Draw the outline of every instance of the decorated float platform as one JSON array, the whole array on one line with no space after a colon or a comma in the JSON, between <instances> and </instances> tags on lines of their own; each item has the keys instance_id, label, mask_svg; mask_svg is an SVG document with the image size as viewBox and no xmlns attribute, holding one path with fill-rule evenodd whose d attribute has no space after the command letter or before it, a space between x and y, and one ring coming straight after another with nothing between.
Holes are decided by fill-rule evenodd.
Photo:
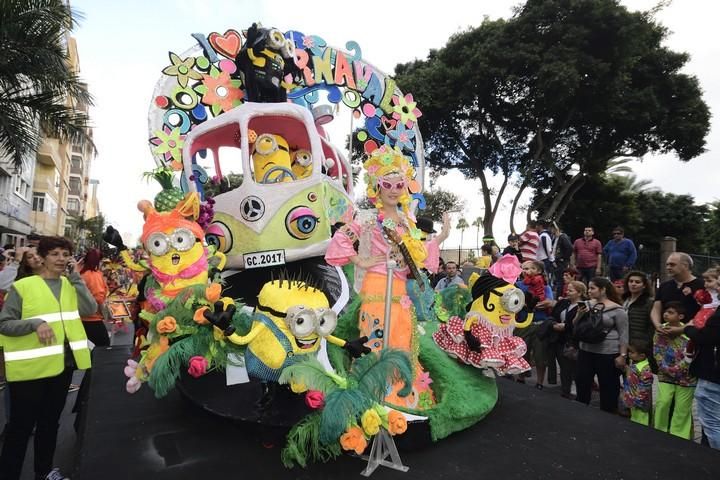
<instances>
[{"instance_id":1,"label":"decorated float platform","mask_svg":"<svg viewBox=\"0 0 720 480\"><path fill-rule=\"evenodd\" d=\"M497 382L500 394L498 405L483 421L425 449L409 451L403 449L402 436L396 437L403 463L411 468L405 473L384 469L376 470L372 478L454 479L479 477L504 479L647 478L717 478L720 473L720 455L709 448L634 424L623 418L500 378ZM80 432L76 470L72 478L81 480L101 477L108 480L134 478L174 479L219 478L248 478L317 479L359 478L367 462L357 457L345 454L332 462L313 464L304 469L282 467L279 448L263 448L252 424L234 422L208 413L189 402L176 390L158 401L148 388L130 397L122 394L122 368L129 353L126 346L96 351L87 410Z\"/></svg>"}]
</instances>

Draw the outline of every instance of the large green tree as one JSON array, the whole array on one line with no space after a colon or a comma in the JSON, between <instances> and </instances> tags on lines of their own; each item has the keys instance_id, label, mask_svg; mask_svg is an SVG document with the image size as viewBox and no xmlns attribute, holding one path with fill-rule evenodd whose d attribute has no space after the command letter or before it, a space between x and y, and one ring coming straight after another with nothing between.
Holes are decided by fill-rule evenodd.
<instances>
[{"instance_id":1,"label":"large green tree","mask_svg":"<svg viewBox=\"0 0 720 480\"><path fill-rule=\"evenodd\" d=\"M509 20L485 21L479 27L454 35L442 49L431 51L426 59L396 66L396 77L401 89L413 92L424 112L420 124L431 164L447 168L458 167L465 175L481 179L484 208L483 228L490 235L497 208L509 182L517 184L519 191L515 198L513 212L524 190L531 188L535 193L531 210L545 217L557 217L585 182L603 173L611 160L621 156L639 157L650 152L674 152L682 160L689 160L703 152L709 125L709 111L696 78L681 72L689 55L671 51L663 45L668 31L647 12L630 12L615 0L528 0ZM495 192L489 185L488 174L502 174L503 182Z\"/></svg>"},{"instance_id":2,"label":"large green tree","mask_svg":"<svg viewBox=\"0 0 720 480\"><path fill-rule=\"evenodd\" d=\"M573 238L580 238L584 226L593 226L597 237L604 243L609 240L612 229L618 226L623 226L627 237L632 239L637 245L641 244L650 249L657 250L664 236L676 237L678 250L694 253L720 254L716 249L718 244L707 234L720 226L720 217L713 221L713 216L718 214L711 206L695 204L694 198L690 195L679 195L660 191L656 189L635 191L623 176L609 175L588 180L577 193L566 209L562 223L565 231Z\"/></svg>"},{"instance_id":3,"label":"large green tree","mask_svg":"<svg viewBox=\"0 0 720 480\"><path fill-rule=\"evenodd\" d=\"M93 144L87 133L88 121L87 106L93 102L86 86L69 65L66 43L66 34L75 26L78 15L73 13L65 0L0 0L0 90L0 154L9 155L17 167L21 167L23 156L37 151L41 137L39 126L47 135L67 141L71 139Z\"/></svg>"}]
</instances>

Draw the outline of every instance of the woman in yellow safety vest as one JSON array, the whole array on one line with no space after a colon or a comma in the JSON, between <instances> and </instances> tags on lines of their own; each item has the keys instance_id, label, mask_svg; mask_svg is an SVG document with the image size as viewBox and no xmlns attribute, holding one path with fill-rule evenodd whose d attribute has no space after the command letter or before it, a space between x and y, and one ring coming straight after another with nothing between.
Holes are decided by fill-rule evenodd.
<instances>
[{"instance_id":1,"label":"woman in yellow safety vest","mask_svg":"<svg viewBox=\"0 0 720 480\"><path fill-rule=\"evenodd\" d=\"M73 244L63 237L43 237L37 249L38 255L43 258L44 268L40 273L16 281L9 290L0 317L0 333L5 352L5 365L11 406L5 441L0 456L0 480L20 478L26 448L31 433L35 428L34 463L36 478L60 479L65 477L52 467L60 415L63 409L74 368L88 369L90 365L90 350L80 317L94 312L98 307L79 274L80 267L72 257ZM63 276L69 266L73 269L69 276Z\"/></svg>"}]
</instances>

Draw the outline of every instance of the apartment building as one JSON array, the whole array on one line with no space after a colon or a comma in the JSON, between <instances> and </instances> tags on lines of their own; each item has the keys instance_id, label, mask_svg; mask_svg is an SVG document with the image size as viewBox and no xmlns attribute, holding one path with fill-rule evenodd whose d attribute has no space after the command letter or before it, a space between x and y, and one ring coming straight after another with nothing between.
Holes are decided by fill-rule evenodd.
<instances>
[{"instance_id":1,"label":"apartment building","mask_svg":"<svg viewBox=\"0 0 720 480\"><path fill-rule=\"evenodd\" d=\"M0 154L0 246L8 244L24 244L26 235L32 231L31 218L32 187L35 168L35 162L34 153L22 159L22 168L16 168L10 156Z\"/></svg>"},{"instance_id":2,"label":"apartment building","mask_svg":"<svg viewBox=\"0 0 720 480\"><path fill-rule=\"evenodd\" d=\"M87 206L90 188L89 172L94 153L90 144L75 141L67 143L55 138L45 137L38 151L34 180L32 184L32 201L31 226L33 232L43 235L68 235L74 218L92 218L87 215ZM79 72L79 57L75 38L67 36L68 57L71 67L75 72ZM95 203L92 216L96 216L99 209ZM92 139L92 130L89 135Z\"/></svg>"}]
</instances>

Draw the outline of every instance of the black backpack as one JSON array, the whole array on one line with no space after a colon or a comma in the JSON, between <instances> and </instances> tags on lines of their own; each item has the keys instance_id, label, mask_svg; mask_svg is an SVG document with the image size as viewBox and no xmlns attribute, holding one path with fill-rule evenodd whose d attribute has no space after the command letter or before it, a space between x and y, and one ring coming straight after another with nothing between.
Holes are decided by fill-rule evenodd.
<instances>
[{"instance_id":1,"label":"black backpack","mask_svg":"<svg viewBox=\"0 0 720 480\"><path fill-rule=\"evenodd\" d=\"M573 338L577 341L593 344L600 343L605 339L612 327L606 327L603 323L603 314L605 307L603 303L596 303L590 310L586 311L583 315L576 319L573 328Z\"/></svg>"}]
</instances>

